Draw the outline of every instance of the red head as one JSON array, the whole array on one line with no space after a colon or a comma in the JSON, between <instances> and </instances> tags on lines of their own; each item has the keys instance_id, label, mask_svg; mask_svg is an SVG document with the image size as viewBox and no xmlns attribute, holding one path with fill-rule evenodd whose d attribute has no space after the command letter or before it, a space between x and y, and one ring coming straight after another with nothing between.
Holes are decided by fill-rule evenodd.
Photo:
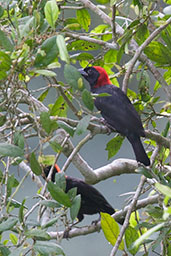
<instances>
[{"instance_id":1,"label":"red head","mask_svg":"<svg viewBox=\"0 0 171 256\"><path fill-rule=\"evenodd\" d=\"M105 69L99 66L95 66L91 67L88 67L84 69L81 69L80 72L84 78L88 81L92 89L93 88L98 88L105 85L112 84Z\"/></svg>"}]
</instances>

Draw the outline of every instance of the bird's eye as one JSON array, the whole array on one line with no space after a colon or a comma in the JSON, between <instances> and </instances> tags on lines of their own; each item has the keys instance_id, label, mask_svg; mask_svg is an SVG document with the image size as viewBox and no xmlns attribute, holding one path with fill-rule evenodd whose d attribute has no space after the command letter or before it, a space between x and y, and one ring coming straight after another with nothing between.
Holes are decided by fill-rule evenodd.
<instances>
[{"instance_id":1,"label":"bird's eye","mask_svg":"<svg viewBox=\"0 0 171 256\"><path fill-rule=\"evenodd\" d=\"M90 75L92 74L92 69L90 69L86 72Z\"/></svg>"}]
</instances>

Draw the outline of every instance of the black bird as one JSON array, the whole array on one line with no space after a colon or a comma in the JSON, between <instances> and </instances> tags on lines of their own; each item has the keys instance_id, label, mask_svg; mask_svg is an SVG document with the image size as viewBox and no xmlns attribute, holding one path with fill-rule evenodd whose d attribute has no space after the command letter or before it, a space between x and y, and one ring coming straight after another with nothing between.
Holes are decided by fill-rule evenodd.
<instances>
[{"instance_id":1,"label":"black bird","mask_svg":"<svg viewBox=\"0 0 171 256\"><path fill-rule=\"evenodd\" d=\"M113 208L107 201L104 197L97 189L90 185L85 183L83 180L75 178L69 176L65 176L66 180L66 188L65 192L67 192L72 188L76 187L77 189L77 194L81 194L81 204L80 209L77 216L79 222L83 220L84 216L84 214L88 215L92 215L98 213L103 212L107 213L111 215L115 213L115 211ZM54 183L55 179L55 176L56 172L60 172L60 168L55 164L51 179ZM48 166L44 168L44 173L46 177L47 177L52 166ZM123 219L121 219L117 221L118 223L123 224Z\"/></svg>"},{"instance_id":2,"label":"black bird","mask_svg":"<svg viewBox=\"0 0 171 256\"><path fill-rule=\"evenodd\" d=\"M145 151L141 141L140 136L145 137L145 132L140 118L137 112L129 99L123 91L119 88L113 85L109 79L107 72L103 68L98 66L88 67L84 69L79 70L82 75L89 83L91 92L95 94L107 93L107 96L99 97L95 97L95 104L96 108L100 111L102 116L105 120L107 124L121 134L127 137L127 138L132 145L136 158L137 162L141 162L146 166L150 166L150 161Z\"/></svg>"}]
</instances>

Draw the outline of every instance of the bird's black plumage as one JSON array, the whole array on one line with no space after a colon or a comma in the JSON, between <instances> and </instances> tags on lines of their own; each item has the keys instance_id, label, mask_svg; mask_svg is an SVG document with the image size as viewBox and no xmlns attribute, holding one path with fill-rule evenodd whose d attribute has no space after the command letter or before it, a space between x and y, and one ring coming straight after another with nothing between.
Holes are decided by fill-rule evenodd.
<instances>
[{"instance_id":1,"label":"bird's black plumage","mask_svg":"<svg viewBox=\"0 0 171 256\"><path fill-rule=\"evenodd\" d=\"M115 211L112 206L111 206L100 192L94 187L90 185L85 183L83 180L68 176L66 176L66 188L65 192L67 192L72 188L76 187L77 189L77 194L81 194L81 204L79 212L77 216L77 217L81 222L83 220L84 216L84 214L88 215L92 215L98 213L103 212L107 213L111 215L115 213ZM50 170L51 166L47 166L49 167L44 168L44 173L46 177L47 177ZM52 178L51 178L53 182L55 181L56 167L55 167L52 174ZM117 221L121 224L123 224L123 219Z\"/></svg>"},{"instance_id":2,"label":"bird's black plumage","mask_svg":"<svg viewBox=\"0 0 171 256\"><path fill-rule=\"evenodd\" d=\"M142 163L147 166L150 165L150 161L145 151L139 136L145 137L145 134L140 117L129 99L123 91L119 88L111 84L111 83L106 72L103 68L99 67L88 67L80 71L83 76L89 83L91 88L91 92L96 94L107 93L109 96L96 97L95 101L95 105L97 109L101 112L102 117L106 120L107 124L121 134L127 137L131 144L135 153L136 159L137 161Z\"/></svg>"}]
</instances>

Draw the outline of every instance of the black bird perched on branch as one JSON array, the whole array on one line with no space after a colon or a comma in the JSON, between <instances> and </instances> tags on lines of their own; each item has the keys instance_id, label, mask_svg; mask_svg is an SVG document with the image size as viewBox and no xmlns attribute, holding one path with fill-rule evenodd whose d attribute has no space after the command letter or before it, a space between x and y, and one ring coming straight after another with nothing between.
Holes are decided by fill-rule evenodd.
<instances>
[{"instance_id":1,"label":"black bird perched on branch","mask_svg":"<svg viewBox=\"0 0 171 256\"><path fill-rule=\"evenodd\" d=\"M107 124L121 134L127 137L127 138L132 145L136 158L137 162L141 162L146 166L150 166L150 161L145 151L141 141L140 136L145 137L145 132L140 118L137 112L127 96L121 89L113 85L109 79L107 72L103 68L98 66L88 67L84 69L79 70L83 77L89 82L92 93L97 94L107 93L108 95L100 97L96 97L95 104L96 108L100 111L102 116L105 120Z\"/></svg>"},{"instance_id":2,"label":"black bird perched on branch","mask_svg":"<svg viewBox=\"0 0 171 256\"><path fill-rule=\"evenodd\" d=\"M81 180L81 179L74 178L69 176L65 176L66 180L66 188L65 192L67 192L72 188L76 187L77 189L77 194L81 194L81 205L77 217L79 221L82 221L84 217L84 214L88 215L92 215L98 213L103 212L107 213L111 215L115 213L115 211L113 208L107 201L104 197L97 189ZM55 164L51 179L54 183L55 179L55 176L56 172L60 172L60 168ZM44 173L46 177L47 177L52 166L48 166L44 168ZM123 219L119 219L121 220L118 220L118 223L123 224Z\"/></svg>"}]
</instances>

